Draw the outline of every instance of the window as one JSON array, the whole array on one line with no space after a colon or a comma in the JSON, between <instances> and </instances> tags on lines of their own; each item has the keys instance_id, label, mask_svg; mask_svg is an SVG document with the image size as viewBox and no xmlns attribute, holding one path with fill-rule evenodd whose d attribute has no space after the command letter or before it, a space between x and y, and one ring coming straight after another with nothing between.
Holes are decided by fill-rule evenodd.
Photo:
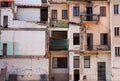
<instances>
[{"instance_id":1,"label":"window","mask_svg":"<svg viewBox=\"0 0 120 81\"><path fill-rule=\"evenodd\" d=\"M120 36L120 27L116 27L115 26L114 31L115 36Z\"/></svg>"},{"instance_id":2,"label":"window","mask_svg":"<svg viewBox=\"0 0 120 81\"><path fill-rule=\"evenodd\" d=\"M75 6L77 7L73 7L73 16L79 16L79 6Z\"/></svg>"},{"instance_id":3,"label":"window","mask_svg":"<svg viewBox=\"0 0 120 81\"><path fill-rule=\"evenodd\" d=\"M68 11L66 10L62 10L62 19L68 19Z\"/></svg>"},{"instance_id":4,"label":"window","mask_svg":"<svg viewBox=\"0 0 120 81\"><path fill-rule=\"evenodd\" d=\"M7 54L7 43L3 43L3 55L6 56Z\"/></svg>"},{"instance_id":5,"label":"window","mask_svg":"<svg viewBox=\"0 0 120 81\"><path fill-rule=\"evenodd\" d=\"M115 47L115 56L120 56L120 47Z\"/></svg>"},{"instance_id":6,"label":"window","mask_svg":"<svg viewBox=\"0 0 120 81\"><path fill-rule=\"evenodd\" d=\"M3 16L3 26L4 28L8 28L8 16Z\"/></svg>"},{"instance_id":7,"label":"window","mask_svg":"<svg viewBox=\"0 0 120 81\"><path fill-rule=\"evenodd\" d=\"M90 68L90 56L84 56L84 68Z\"/></svg>"},{"instance_id":8,"label":"window","mask_svg":"<svg viewBox=\"0 0 120 81\"><path fill-rule=\"evenodd\" d=\"M101 6L100 9L100 16L106 16L106 7L105 6Z\"/></svg>"},{"instance_id":9,"label":"window","mask_svg":"<svg viewBox=\"0 0 120 81\"><path fill-rule=\"evenodd\" d=\"M13 4L10 2L1 2L0 6L3 7L9 7Z\"/></svg>"},{"instance_id":10,"label":"window","mask_svg":"<svg viewBox=\"0 0 120 81\"><path fill-rule=\"evenodd\" d=\"M108 37L107 33L102 33L101 36L101 45L107 45L108 43Z\"/></svg>"},{"instance_id":11,"label":"window","mask_svg":"<svg viewBox=\"0 0 120 81\"><path fill-rule=\"evenodd\" d=\"M52 10L52 19L57 19L57 10Z\"/></svg>"},{"instance_id":12,"label":"window","mask_svg":"<svg viewBox=\"0 0 120 81\"><path fill-rule=\"evenodd\" d=\"M119 5L115 4L117 5L114 5L114 14L119 14Z\"/></svg>"},{"instance_id":13,"label":"window","mask_svg":"<svg viewBox=\"0 0 120 81\"><path fill-rule=\"evenodd\" d=\"M79 68L79 56L74 56L74 68Z\"/></svg>"},{"instance_id":14,"label":"window","mask_svg":"<svg viewBox=\"0 0 120 81\"><path fill-rule=\"evenodd\" d=\"M42 0L42 3L47 3L47 0Z\"/></svg>"},{"instance_id":15,"label":"window","mask_svg":"<svg viewBox=\"0 0 120 81\"><path fill-rule=\"evenodd\" d=\"M79 33L73 33L73 45L79 45L79 39L80 41L79 34Z\"/></svg>"},{"instance_id":16,"label":"window","mask_svg":"<svg viewBox=\"0 0 120 81\"><path fill-rule=\"evenodd\" d=\"M53 57L53 68L67 68L67 57Z\"/></svg>"}]
</instances>

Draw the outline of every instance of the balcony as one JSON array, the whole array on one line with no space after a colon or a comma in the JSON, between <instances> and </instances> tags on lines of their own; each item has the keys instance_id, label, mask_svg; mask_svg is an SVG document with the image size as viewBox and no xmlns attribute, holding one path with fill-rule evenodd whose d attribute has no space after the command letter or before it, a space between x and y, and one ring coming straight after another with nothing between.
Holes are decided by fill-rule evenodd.
<instances>
[{"instance_id":1,"label":"balcony","mask_svg":"<svg viewBox=\"0 0 120 81\"><path fill-rule=\"evenodd\" d=\"M80 18L81 22L99 22L100 16L96 14L83 14L79 16L81 17Z\"/></svg>"},{"instance_id":2,"label":"balcony","mask_svg":"<svg viewBox=\"0 0 120 81\"><path fill-rule=\"evenodd\" d=\"M56 51L57 50L68 50L68 39L56 39L50 38L50 45L49 43L50 47L50 50Z\"/></svg>"},{"instance_id":3,"label":"balcony","mask_svg":"<svg viewBox=\"0 0 120 81\"><path fill-rule=\"evenodd\" d=\"M50 27L51 27L64 28L68 28L69 27L69 23L64 21L58 20L56 20L50 19Z\"/></svg>"}]
</instances>

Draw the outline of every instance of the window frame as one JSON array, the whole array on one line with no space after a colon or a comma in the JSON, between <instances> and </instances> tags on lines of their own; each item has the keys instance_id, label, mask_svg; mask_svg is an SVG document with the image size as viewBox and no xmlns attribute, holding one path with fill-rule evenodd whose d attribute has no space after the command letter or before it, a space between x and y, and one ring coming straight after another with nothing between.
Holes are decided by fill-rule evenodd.
<instances>
[{"instance_id":1,"label":"window frame","mask_svg":"<svg viewBox=\"0 0 120 81\"><path fill-rule=\"evenodd\" d=\"M90 68L90 56L84 56L84 68ZM87 67L86 65L86 61L89 61L89 65Z\"/></svg>"},{"instance_id":2,"label":"window frame","mask_svg":"<svg viewBox=\"0 0 120 81\"><path fill-rule=\"evenodd\" d=\"M80 6L74 6L73 9L73 16L79 16L80 13L78 12L80 12L79 7ZM76 14L76 12L77 12L77 13Z\"/></svg>"},{"instance_id":3,"label":"window frame","mask_svg":"<svg viewBox=\"0 0 120 81\"><path fill-rule=\"evenodd\" d=\"M68 10L62 10L62 19L68 19Z\"/></svg>"},{"instance_id":4,"label":"window frame","mask_svg":"<svg viewBox=\"0 0 120 81\"><path fill-rule=\"evenodd\" d=\"M79 63L80 59L79 58L81 57L78 56L74 56L73 58L74 62L73 66L74 65L73 67L75 68L79 68L80 66L80 61ZM76 67L76 65L77 65L77 66Z\"/></svg>"},{"instance_id":5,"label":"window frame","mask_svg":"<svg viewBox=\"0 0 120 81\"><path fill-rule=\"evenodd\" d=\"M120 36L120 27L114 27L114 36L117 36L115 37Z\"/></svg>"},{"instance_id":6,"label":"window frame","mask_svg":"<svg viewBox=\"0 0 120 81\"><path fill-rule=\"evenodd\" d=\"M51 18L53 19L57 19L57 10L52 10Z\"/></svg>"},{"instance_id":7,"label":"window frame","mask_svg":"<svg viewBox=\"0 0 120 81\"><path fill-rule=\"evenodd\" d=\"M73 45L80 45L80 34L78 33L73 33ZM78 40L76 44L76 42L75 38L76 39ZM78 38L77 39L77 37L78 37Z\"/></svg>"},{"instance_id":8,"label":"window frame","mask_svg":"<svg viewBox=\"0 0 120 81\"><path fill-rule=\"evenodd\" d=\"M115 47L115 56L117 57L118 56L119 58L120 54L120 46L116 46L118 47Z\"/></svg>"},{"instance_id":9,"label":"window frame","mask_svg":"<svg viewBox=\"0 0 120 81\"><path fill-rule=\"evenodd\" d=\"M100 34L100 43L101 45L108 45L108 33L102 33ZM106 38L104 39L104 38ZM106 40L105 40L106 39Z\"/></svg>"},{"instance_id":10,"label":"window frame","mask_svg":"<svg viewBox=\"0 0 120 81\"><path fill-rule=\"evenodd\" d=\"M106 6L100 6L100 16L106 16Z\"/></svg>"},{"instance_id":11,"label":"window frame","mask_svg":"<svg viewBox=\"0 0 120 81\"><path fill-rule=\"evenodd\" d=\"M52 58L52 67L53 69L60 69L60 68L65 69L68 68L68 60L67 57L54 57ZM65 63L64 66L59 66L64 64L59 64L60 63L60 59L63 61L64 60L64 62L61 63ZM56 61L55 60L56 60ZM66 62L65 62L66 61ZM56 65L55 65L56 64Z\"/></svg>"},{"instance_id":12,"label":"window frame","mask_svg":"<svg viewBox=\"0 0 120 81\"><path fill-rule=\"evenodd\" d=\"M119 5L118 4L114 4L114 13L115 15L119 14Z\"/></svg>"}]
</instances>

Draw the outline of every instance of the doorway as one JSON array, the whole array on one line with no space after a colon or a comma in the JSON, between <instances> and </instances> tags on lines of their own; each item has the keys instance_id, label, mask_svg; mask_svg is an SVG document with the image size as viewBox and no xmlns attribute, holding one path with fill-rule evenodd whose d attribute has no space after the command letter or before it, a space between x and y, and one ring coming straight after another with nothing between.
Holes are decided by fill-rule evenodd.
<instances>
[{"instance_id":1,"label":"doorway","mask_svg":"<svg viewBox=\"0 0 120 81\"><path fill-rule=\"evenodd\" d=\"M98 62L98 81L106 81L106 63L104 62Z\"/></svg>"},{"instance_id":2,"label":"doorway","mask_svg":"<svg viewBox=\"0 0 120 81\"><path fill-rule=\"evenodd\" d=\"M87 36L87 50L93 50L93 34L92 33L88 33Z\"/></svg>"},{"instance_id":3,"label":"doorway","mask_svg":"<svg viewBox=\"0 0 120 81\"><path fill-rule=\"evenodd\" d=\"M74 70L74 81L79 81L80 77L79 70Z\"/></svg>"},{"instance_id":4,"label":"doorway","mask_svg":"<svg viewBox=\"0 0 120 81\"><path fill-rule=\"evenodd\" d=\"M93 8L91 7L86 7L87 12L86 10L87 17L87 21L92 21L93 17L92 16L93 12Z\"/></svg>"}]
</instances>

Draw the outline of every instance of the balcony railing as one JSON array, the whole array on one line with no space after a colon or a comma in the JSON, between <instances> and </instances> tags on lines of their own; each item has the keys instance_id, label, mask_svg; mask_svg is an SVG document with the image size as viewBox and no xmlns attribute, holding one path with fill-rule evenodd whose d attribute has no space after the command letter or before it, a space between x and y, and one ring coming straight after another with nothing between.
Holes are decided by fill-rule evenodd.
<instances>
[{"instance_id":1,"label":"balcony railing","mask_svg":"<svg viewBox=\"0 0 120 81\"><path fill-rule=\"evenodd\" d=\"M99 15L95 14L82 14L81 16L80 14L80 18L82 22L87 22L85 21L92 22L98 22L99 20Z\"/></svg>"},{"instance_id":2,"label":"balcony railing","mask_svg":"<svg viewBox=\"0 0 120 81\"><path fill-rule=\"evenodd\" d=\"M68 39L56 39L50 38L50 44L49 44L50 46L50 50L68 50Z\"/></svg>"},{"instance_id":3,"label":"balcony railing","mask_svg":"<svg viewBox=\"0 0 120 81\"><path fill-rule=\"evenodd\" d=\"M54 27L63 28L68 28L69 27L69 23L64 21L58 20L56 20L50 19L50 27Z\"/></svg>"}]
</instances>

